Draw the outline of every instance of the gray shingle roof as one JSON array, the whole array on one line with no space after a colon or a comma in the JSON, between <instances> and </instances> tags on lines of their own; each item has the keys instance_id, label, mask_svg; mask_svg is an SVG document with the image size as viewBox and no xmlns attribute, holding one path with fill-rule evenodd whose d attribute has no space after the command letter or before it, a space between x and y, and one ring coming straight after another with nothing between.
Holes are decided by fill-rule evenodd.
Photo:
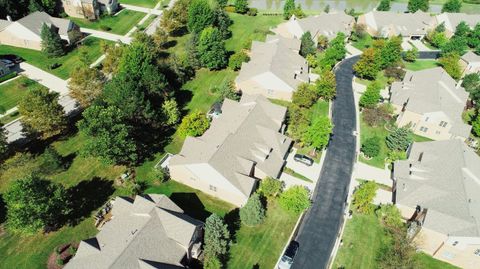
<instances>
[{"instance_id":1,"label":"gray shingle roof","mask_svg":"<svg viewBox=\"0 0 480 269\"><path fill-rule=\"evenodd\" d=\"M478 55L471 51L469 51L460 58L462 59L468 63L480 62L480 55Z\"/></svg>"},{"instance_id":2,"label":"gray shingle roof","mask_svg":"<svg viewBox=\"0 0 480 269\"><path fill-rule=\"evenodd\" d=\"M396 188L396 203L414 208L418 205L429 210L428 211L424 226L435 231L456 236L467 236L476 237L480 236L480 158L477 154L459 139L417 143L412 146L407 160L398 161L394 163L394 177L397 181Z\"/></svg>"},{"instance_id":3,"label":"gray shingle roof","mask_svg":"<svg viewBox=\"0 0 480 269\"><path fill-rule=\"evenodd\" d=\"M34 33L40 36L42 27L45 22L48 26L53 25L59 29L58 32L61 35L67 35L69 30L71 21L67 19L57 18L51 16L44 12L36 11L24 17L16 22L22 25Z\"/></svg>"},{"instance_id":4,"label":"gray shingle roof","mask_svg":"<svg viewBox=\"0 0 480 269\"><path fill-rule=\"evenodd\" d=\"M444 69L439 67L417 71L407 71L407 72L402 82L394 82L391 87L391 103L400 106L406 104L405 109L420 114L439 111L444 112L446 116L450 118L450 122L452 125L451 132L464 137L468 137L471 127L463 122L461 116L466 104L469 95L463 87L456 87L456 81L448 75Z\"/></svg>"},{"instance_id":5,"label":"gray shingle roof","mask_svg":"<svg viewBox=\"0 0 480 269\"><path fill-rule=\"evenodd\" d=\"M96 237L82 241L74 258L66 265L67 269L83 268L87 269L104 268L126 269L145 268L183 268L181 262L184 258L190 245L193 236L197 227L204 224L184 214L182 210L164 195L151 194L143 197L138 195L134 201L125 198L117 197L112 210L113 218L104 225Z\"/></svg>"},{"instance_id":6,"label":"gray shingle roof","mask_svg":"<svg viewBox=\"0 0 480 269\"><path fill-rule=\"evenodd\" d=\"M0 19L0 30L2 30L8 26L13 22L6 20L4 20Z\"/></svg>"},{"instance_id":7,"label":"gray shingle roof","mask_svg":"<svg viewBox=\"0 0 480 269\"><path fill-rule=\"evenodd\" d=\"M437 24L445 23L445 27L451 31L454 32L458 24L463 21L465 22L472 28L478 23L480 23L480 14L476 14L456 13L443 13L436 16Z\"/></svg>"},{"instance_id":8,"label":"gray shingle roof","mask_svg":"<svg viewBox=\"0 0 480 269\"><path fill-rule=\"evenodd\" d=\"M413 13L399 13L387 11L371 11L364 15L367 23L372 26L376 26L374 28L380 35L384 35L391 32L395 35L409 36L414 35L425 35L430 24L432 24L435 19L427 13L420 11Z\"/></svg>"},{"instance_id":9,"label":"gray shingle roof","mask_svg":"<svg viewBox=\"0 0 480 269\"><path fill-rule=\"evenodd\" d=\"M291 140L279 132L286 114L286 108L273 104L264 97L257 95L253 96L244 94L240 102L225 99L222 108L223 114L218 118L213 120L209 129L200 137L187 137L180 153L170 160L170 165L177 165L197 163L208 163L246 195L250 195L255 184L255 179L249 176L254 165L268 175L277 178L284 163L284 157L291 144Z\"/></svg>"},{"instance_id":10,"label":"gray shingle roof","mask_svg":"<svg viewBox=\"0 0 480 269\"><path fill-rule=\"evenodd\" d=\"M342 32L348 37L350 34L352 29L349 25L353 23L355 19L351 16L346 14L343 10L339 12L326 13L322 12L321 14L307 17L302 19L297 19L300 26L304 33L309 31L314 38L320 35L326 36L330 40L336 37L337 33Z\"/></svg>"}]
</instances>

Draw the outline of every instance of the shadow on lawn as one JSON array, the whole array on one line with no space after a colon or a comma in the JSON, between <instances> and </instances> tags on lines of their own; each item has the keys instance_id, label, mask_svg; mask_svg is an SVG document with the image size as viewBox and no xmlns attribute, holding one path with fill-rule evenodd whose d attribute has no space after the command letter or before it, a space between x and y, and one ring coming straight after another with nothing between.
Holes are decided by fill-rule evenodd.
<instances>
[{"instance_id":1,"label":"shadow on lawn","mask_svg":"<svg viewBox=\"0 0 480 269\"><path fill-rule=\"evenodd\" d=\"M203 222L212 214L206 210L203 204L199 198L196 193L187 193L183 192L181 193L173 193L170 197L171 200L184 210L185 214L186 214L194 218Z\"/></svg>"}]
</instances>

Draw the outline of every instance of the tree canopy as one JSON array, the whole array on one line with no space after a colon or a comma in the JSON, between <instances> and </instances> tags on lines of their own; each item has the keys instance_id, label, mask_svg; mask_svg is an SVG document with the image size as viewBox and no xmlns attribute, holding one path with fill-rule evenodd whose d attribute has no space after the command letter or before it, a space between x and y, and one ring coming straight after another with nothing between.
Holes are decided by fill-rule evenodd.
<instances>
[{"instance_id":1,"label":"tree canopy","mask_svg":"<svg viewBox=\"0 0 480 269\"><path fill-rule=\"evenodd\" d=\"M206 220L205 224L204 245L204 249L205 259L209 259L214 258L221 260L227 253L230 242L230 233L227 226L222 218L215 214L211 214Z\"/></svg>"},{"instance_id":2,"label":"tree canopy","mask_svg":"<svg viewBox=\"0 0 480 269\"><path fill-rule=\"evenodd\" d=\"M210 123L205 114L199 111L197 111L189 114L184 117L178 129L179 134L183 137L190 136L199 136L203 134L209 127Z\"/></svg>"},{"instance_id":3,"label":"tree canopy","mask_svg":"<svg viewBox=\"0 0 480 269\"><path fill-rule=\"evenodd\" d=\"M392 150L399 151L406 151L409 146L412 142L413 141L412 132L408 127L401 127L403 128L398 128L396 129L387 136L385 141L388 148Z\"/></svg>"},{"instance_id":4,"label":"tree canopy","mask_svg":"<svg viewBox=\"0 0 480 269\"><path fill-rule=\"evenodd\" d=\"M240 218L242 223L248 226L255 226L260 224L264 221L265 215L266 214L264 205L263 205L259 195L255 192L248 200L246 204L240 209Z\"/></svg>"},{"instance_id":5,"label":"tree canopy","mask_svg":"<svg viewBox=\"0 0 480 269\"><path fill-rule=\"evenodd\" d=\"M380 91L381 89L379 83L375 82L373 82L367 86L367 88L363 94L361 95L359 103L361 107L368 108L372 108L376 107L381 97Z\"/></svg>"},{"instance_id":6,"label":"tree canopy","mask_svg":"<svg viewBox=\"0 0 480 269\"><path fill-rule=\"evenodd\" d=\"M50 57L56 57L61 56L65 54L65 52L62 41L59 34L52 28L48 26L46 25L48 24L43 24L41 28L41 35L40 33L41 41L41 49L43 53Z\"/></svg>"},{"instance_id":7,"label":"tree canopy","mask_svg":"<svg viewBox=\"0 0 480 269\"><path fill-rule=\"evenodd\" d=\"M90 106L101 94L103 89L105 79L102 73L98 69L94 68L90 68L87 66L83 65L81 66L77 66L71 74L71 77L68 83L69 88L71 96L77 100L83 108Z\"/></svg>"},{"instance_id":8,"label":"tree canopy","mask_svg":"<svg viewBox=\"0 0 480 269\"><path fill-rule=\"evenodd\" d=\"M324 99L325 100L331 100L335 97L336 93L336 78L334 73L330 70L325 70L320 74L320 78L315 82L316 89L320 98Z\"/></svg>"},{"instance_id":9,"label":"tree canopy","mask_svg":"<svg viewBox=\"0 0 480 269\"><path fill-rule=\"evenodd\" d=\"M422 12L427 12L429 8L429 0L409 0L408 2L407 9L410 13L414 13L419 10L424 11Z\"/></svg>"},{"instance_id":10,"label":"tree canopy","mask_svg":"<svg viewBox=\"0 0 480 269\"><path fill-rule=\"evenodd\" d=\"M376 52L374 48L367 48L360 57L359 61L354 65L354 70L357 76L361 78L368 79L375 79L377 75L377 74L380 70L380 64L377 60L377 57Z\"/></svg>"},{"instance_id":11,"label":"tree canopy","mask_svg":"<svg viewBox=\"0 0 480 269\"><path fill-rule=\"evenodd\" d=\"M353 199L352 203L353 205L356 209L357 210L362 213L369 213L373 211L372 202L376 195L376 192L378 188L377 184L373 181L363 181L357 188L354 192L353 195Z\"/></svg>"},{"instance_id":12,"label":"tree canopy","mask_svg":"<svg viewBox=\"0 0 480 269\"><path fill-rule=\"evenodd\" d=\"M310 32L308 31L301 36L301 40L300 55L302 55L304 57L311 54L315 54L316 50L315 47L315 43L313 42L313 38Z\"/></svg>"},{"instance_id":13,"label":"tree canopy","mask_svg":"<svg viewBox=\"0 0 480 269\"><path fill-rule=\"evenodd\" d=\"M277 179L271 177L267 177L260 181L260 187L259 185L258 193L265 197L269 198L273 198L278 196L282 193L284 185L285 184L281 181Z\"/></svg>"},{"instance_id":14,"label":"tree canopy","mask_svg":"<svg viewBox=\"0 0 480 269\"><path fill-rule=\"evenodd\" d=\"M310 199L309 192L306 188L302 186L297 185L291 187L285 191L280 195L279 204L283 209L294 213L299 214L305 210L309 207L311 203Z\"/></svg>"},{"instance_id":15,"label":"tree canopy","mask_svg":"<svg viewBox=\"0 0 480 269\"><path fill-rule=\"evenodd\" d=\"M461 9L462 5L462 1L460 0L449 0L445 2L442 7L442 13L446 12L455 13L459 13Z\"/></svg>"},{"instance_id":16,"label":"tree canopy","mask_svg":"<svg viewBox=\"0 0 480 269\"><path fill-rule=\"evenodd\" d=\"M302 140L306 145L311 146L318 150L323 149L328 144L333 128L329 118L325 116L321 116L313 120L312 124L307 128L303 136Z\"/></svg>"},{"instance_id":17,"label":"tree canopy","mask_svg":"<svg viewBox=\"0 0 480 269\"><path fill-rule=\"evenodd\" d=\"M283 11L283 15L284 19L289 19L293 14L296 7L295 6L295 0L286 0L284 6Z\"/></svg>"},{"instance_id":18,"label":"tree canopy","mask_svg":"<svg viewBox=\"0 0 480 269\"><path fill-rule=\"evenodd\" d=\"M298 86L297 90L293 93L292 99L292 103L305 108L309 108L317 101L318 97L316 90L309 84L307 83L303 83Z\"/></svg>"},{"instance_id":19,"label":"tree canopy","mask_svg":"<svg viewBox=\"0 0 480 269\"><path fill-rule=\"evenodd\" d=\"M390 11L391 5L391 0L381 0L378 7L377 6L377 11Z\"/></svg>"},{"instance_id":20,"label":"tree canopy","mask_svg":"<svg viewBox=\"0 0 480 269\"><path fill-rule=\"evenodd\" d=\"M457 80L460 79L461 75L462 75L462 71L461 67L459 63L460 57L457 53L449 53L445 55L438 59L439 63L451 77Z\"/></svg>"},{"instance_id":21,"label":"tree canopy","mask_svg":"<svg viewBox=\"0 0 480 269\"><path fill-rule=\"evenodd\" d=\"M202 65L210 69L221 69L227 65L227 53L223 39L218 29L212 27L208 27L202 31L199 40L198 44L198 48L199 58Z\"/></svg>"},{"instance_id":22,"label":"tree canopy","mask_svg":"<svg viewBox=\"0 0 480 269\"><path fill-rule=\"evenodd\" d=\"M189 32L194 32L199 33L206 28L212 25L215 19L214 12L208 0L192 0L188 8L188 20L187 24Z\"/></svg>"},{"instance_id":23,"label":"tree canopy","mask_svg":"<svg viewBox=\"0 0 480 269\"><path fill-rule=\"evenodd\" d=\"M235 10L237 13L244 14L248 11L248 1L246 0L235 0L234 4L235 6Z\"/></svg>"}]
</instances>

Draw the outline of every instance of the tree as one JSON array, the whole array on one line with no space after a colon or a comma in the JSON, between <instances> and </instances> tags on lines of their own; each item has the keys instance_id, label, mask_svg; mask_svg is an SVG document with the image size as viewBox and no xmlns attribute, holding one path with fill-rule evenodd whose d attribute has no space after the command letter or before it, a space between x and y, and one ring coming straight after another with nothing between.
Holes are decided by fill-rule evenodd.
<instances>
[{"instance_id":1,"label":"tree","mask_svg":"<svg viewBox=\"0 0 480 269\"><path fill-rule=\"evenodd\" d=\"M119 108L113 106L103 107L94 105L86 109L83 113L84 118L77 123L80 131L89 137L82 151L83 155L98 157L107 164L132 164L136 162L138 158L137 153L137 146L131 134L133 130L131 126L125 124L125 120Z\"/></svg>"},{"instance_id":2,"label":"tree","mask_svg":"<svg viewBox=\"0 0 480 269\"><path fill-rule=\"evenodd\" d=\"M240 218L242 223L248 226L255 226L260 224L264 221L265 215L265 210L264 205L263 205L259 195L255 192L248 200L246 204L240 209Z\"/></svg>"},{"instance_id":3,"label":"tree","mask_svg":"<svg viewBox=\"0 0 480 269\"><path fill-rule=\"evenodd\" d=\"M251 59L250 58L246 52L242 50L240 51L235 53L231 56L230 57L228 67L236 71L240 69L242 65L242 63L247 62Z\"/></svg>"},{"instance_id":4,"label":"tree","mask_svg":"<svg viewBox=\"0 0 480 269\"><path fill-rule=\"evenodd\" d=\"M183 137L190 136L199 136L203 134L209 127L210 123L205 114L199 111L195 112L193 112L184 117L178 129L179 134Z\"/></svg>"},{"instance_id":5,"label":"tree","mask_svg":"<svg viewBox=\"0 0 480 269\"><path fill-rule=\"evenodd\" d=\"M3 0L1 1L0 2L0 18L6 18L7 14L9 17L10 15L13 20L17 20L29 14L28 13L29 0Z\"/></svg>"},{"instance_id":6,"label":"tree","mask_svg":"<svg viewBox=\"0 0 480 269\"><path fill-rule=\"evenodd\" d=\"M462 5L462 1L460 0L449 0L443 4L441 12L443 13L447 12L454 13L459 13L461 9Z\"/></svg>"},{"instance_id":7,"label":"tree","mask_svg":"<svg viewBox=\"0 0 480 269\"><path fill-rule=\"evenodd\" d=\"M120 60L122 57L124 49L124 46L116 44L109 44L105 42L102 41L100 45L103 53L106 56L102 63L102 71L106 74L110 74L114 75L118 72L119 64Z\"/></svg>"},{"instance_id":8,"label":"tree","mask_svg":"<svg viewBox=\"0 0 480 269\"><path fill-rule=\"evenodd\" d=\"M367 87L367 88L363 94L361 95L359 103L360 106L366 108L372 108L376 107L381 97L380 91L381 87L379 83L375 82L371 82Z\"/></svg>"},{"instance_id":9,"label":"tree","mask_svg":"<svg viewBox=\"0 0 480 269\"><path fill-rule=\"evenodd\" d=\"M327 100L331 100L335 97L336 93L336 78L334 72L330 71L331 70L327 70L322 72L319 79L315 82L315 86L318 94L322 99Z\"/></svg>"},{"instance_id":10,"label":"tree","mask_svg":"<svg viewBox=\"0 0 480 269\"><path fill-rule=\"evenodd\" d=\"M434 30L436 31L431 31L427 34L426 38L434 47L438 48L442 48L449 40L446 35L444 31L445 30L441 31ZM440 25L444 25L443 23Z\"/></svg>"},{"instance_id":11,"label":"tree","mask_svg":"<svg viewBox=\"0 0 480 269\"><path fill-rule=\"evenodd\" d=\"M377 6L377 11L390 11L391 5L391 0L381 0L378 7Z\"/></svg>"},{"instance_id":12,"label":"tree","mask_svg":"<svg viewBox=\"0 0 480 269\"><path fill-rule=\"evenodd\" d=\"M327 37L323 35L318 35L317 40L317 49L321 50L321 51L325 50L328 46L329 41Z\"/></svg>"},{"instance_id":13,"label":"tree","mask_svg":"<svg viewBox=\"0 0 480 269\"><path fill-rule=\"evenodd\" d=\"M26 129L40 134L42 138L46 139L59 134L66 130L67 126L67 122L63 108L58 102L59 94L55 92L50 92L46 87L36 87L28 92L18 103L18 110L23 117L20 120Z\"/></svg>"},{"instance_id":14,"label":"tree","mask_svg":"<svg viewBox=\"0 0 480 269\"><path fill-rule=\"evenodd\" d=\"M475 136L480 137L480 117L478 114L475 119L472 123L472 129Z\"/></svg>"},{"instance_id":15,"label":"tree","mask_svg":"<svg viewBox=\"0 0 480 269\"><path fill-rule=\"evenodd\" d=\"M57 32L46 24L43 24L41 30L41 49L43 53L50 57L56 57L64 55L65 53L63 46L62 40Z\"/></svg>"},{"instance_id":16,"label":"tree","mask_svg":"<svg viewBox=\"0 0 480 269\"><path fill-rule=\"evenodd\" d=\"M212 214L207 218L205 223L204 246L204 254L206 260L214 258L221 260L222 257L227 254L229 243L230 245L230 234L227 226L222 218L216 214Z\"/></svg>"},{"instance_id":17,"label":"tree","mask_svg":"<svg viewBox=\"0 0 480 269\"><path fill-rule=\"evenodd\" d=\"M313 41L311 33L308 31L302 35L301 40L300 52L298 53L304 57L305 57L310 54L315 54L315 44Z\"/></svg>"},{"instance_id":18,"label":"tree","mask_svg":"<svg viewBox=\"0 0 480 269\"><path fill-rule=\"evenodd\" d=\"M71 96L77 100L83 108L90 106L101 94L103 89L105 79L101 72L97 69L82 65L83 66L77 66L71 74L71 78L68 83L68 87L70 91Z\"/></svg>"},{"instance_id":19,"label":"tree","mask_svg":"<svg viewBox=\"0 0 480 269\"><path fill-rule=\"evenodd\" d=\"M7 226L9 230L22 233L31 234L47 227L52 227L56 228L62 223L64 219L70 212L70 205L67 200L66 192L63 186L41 178L36 175L32 175L12 182L10 187L3 195L7 210Z\"/></svg>"},{"instance_id":20,"label":"tree","mask_svg":"<svg viewBox=\"0 0 480 269\"><path fill-rule=\"evenodd\" d=\"M224 81L223 81L219 88L220 96L220 97L222 101L226 98L237 101L239 101L241 96L240 97L240 93L235 89L234 81L232 80L226 80Z\"/></svg>"},{"instance_id":21,"label":"tree","mask_svg":"<svg viewBox=\"0 0 480 269\"><path fill-rule=\"evenodd\" d=\"M287 132L291 138L298 142L301 140L310 123L310 116L307 109L300 107L296 104L292 104L288 109L288 127Z\"/></svg>"},{"instance_id":22,"label":"tree","mask_svg":"<svg viewBox=\"0 0 480 269\"><path fill-rule=\"evenodd\" d=\"M377 60L376 62L377 56L374 48L367 48L364 52L360 57L359 61L354 65L354 70L357 76L361 78L368 79L375 79L377 75L377 74L380 70L380 64Z\"/></svg>"},{"instance_id":23,"label":"tree","mask_svg":"<svg viewBox=\"0 0 480 269\"><path fill-rule=\"evenodd\" d=\"M398 208L394 205L390 204L385 204L387 205L383 205L378 209L375 212L377 216L381 221L384 226L389 227L395 228L396 227L402 227L403 223L402 221L402 217L401 213Z\"/></svg>"},{"instance_id":24,"label":"tree","mask_svg":"<svg viewBox=\"0 0 480 269\"><path fill-rule=\"evenodd\" d=\"M474 103L477 103L480 99L480 75L475 73L471 73L473 74L468 74L464 76L461 86L464 87L466 91L470 93L470 97Z\"/></svg>"},{"instance_id":25,"label":"tree","mask_svg":"<svg viewBox=\"0 0 480 269\"><path fill-rule=\"evenodd\" d=\"M480 23L477 23L474 28L475 29L471 30L470 34L467 39L467 43L469 47L474 48L480 48ZM478 55L478 52L477 53Z\"/></svg>"},{"instance_id":26,"label":"tree","mask_svg":"<svg viewBox=\"0 0 480 269\"><path fill-rule=\"evenodd\" d=\"M380 151L380 138L375 136L376 137L371 137L365 140L365 141L362 145L361 150L366 156L371 157L377 157Z\"/></svg>"},{"instance_id":27,"label":"tree","mask_svg":"<svg viewBox=\"0 0 480 269\"><path fill-rule=\"evenodd\" d=\"M380 49L380 53L379 56L381 60L381 68L383 69L394 65L398 63L401 59L402 48L401 46L402 42L402 38L400 37L392 37L384 43L384 46Z\"/></svg>"},{"instance_id":28,"label":"tree","mask_svg":"<svg viewBox=\"0 0 480 269\"><path fill-rule=\"evenodd\" d=\"M283 11L283 15L284 19L288 19L292 16L294 11L296 7L295 6L295 0L286 0L284 6Z\"/></svg>"},{"instance_id":29,"label":"tree","mask_svg":"<svg viewBox=\"0 0 480 269\"><path fill-rule=\"evenodd\" d=\"M427 12L429 8L429 0L409 0L408 3L407 8L408 12L413 13L414 13L419 10L424 11L422 12Z\"/></svg>"},{"instance_id":30,"label":"tree","mask_svg":"<svg viewBox=\"0 0 480 269\"><path fill-rule=\"evenodd\" d=\"M315 149L320 150L324 148L328 144L333 128L329 118L325 116L321 116L313 120L313 122L307 129L303 136L302 140L305 144L309 146L313 146Z\"/></svg>"},{"instance_id":31,"label":"tree","mask_svg":"<svg viewBox=\"0 0 480 269\"><path fill-rule=\"evenodd\" d=\"M204 263L204 268L207 269L220 269L222 268L222 264L220 260L216 257L207 257L209 258L205 258Z\"/></svg>"},{"instance_id":32,"label":"tree","mask_svg":"<svg viewBox=\"0 0 480 269\"><path fill-rule=\"evenodd\" d=\"M303 83L298 86L297 90L293 93L292 99L292 103L305 108L309 108L317 101L318 97L317 93L316 92L309 83Z\"/></svg>"},{"instance_id":33,"label":"tree","mask_svg":"<svg viewBox=\"0 0 480 269\"><path fill-rule=\"evenodd\" d=\"M225 40L231 37L231 32L229 28L232 24L233 22L230 18L228 14L222 9L218 8L217 7L214 11L214 13L215 19L213 25L214 27L218 28L219 31L223 39Z\"/></svg>"},{"instance_id":34,"label":"tree","mask_svg":"<svg viewBox=\"0 0 480 269\"><path fill-rule=\"evenodd\" d=\"M385 246L378 254L377 260L379 264L379 268L386 269L396 269L400 268L409 269L419 268L418 263L416 257L417 252L415 247L412 243L407 234L404 227L387 227L386 231L391 239L392 243Z\"/></svg>"},{"instance_id":35,"label":"tree","mask_svg":"<svg viewBox=\"0 0 480 269\"><path fill-rule=\"evenodd\" d=\"M153 38L155 43L159 50L164 49L169 40L169 36L167 32L161 27L157 27L153 35Z\"/></svg>"},{"instance_id":36,"label":"tree","mask_svg":"<svg viewBox=\"0 0 480 269\"><path fill-rule=\"evenodd\" d=\"M373 211L372 202L376 195L376 192L378 188L377 184L373 181L363 181L357 188L354 192L353 195L353 199L352 204L356 209L358 212L363 213L370 213Z\"/></svg>"},{"instance_id":37,"label":"tree","mask_svg":"<svg viewBox=\"0 0 480 269\"><path fill-rule=\"evenodd\" d=\"M63 160L62 156L52 147L50 146L48 147L47 147L42 155L42 159L41 170L42 174L48 175L58 171L62 168L63 164Z\"/></svg>"},{"instance_id":38,"label":"tree","mask_svg":"<svg viewBox=\"0 0 480 269\"><path fill-rule=\"evenodd\" d=\"M309 192L304 186L295 185L288 189L280 195L279 204L284 210L299 214L305 210L310 206L311 202L309 196Z\"/></svg>"},{"instance_id":39,"label":"tree","mask_svg":"<svg viewBox=\"0 0 480 269\"><path fill-rule=\"evenodd\" d=\"M274 198L278 196L282 193L284 185L284 183L283 182L277 179L270 177L268 177L260 181L260 185L258 191L259 194L265 197L270 199Z\"/></svg>"},{"instance_id":40,"label":"tree","mask_svg":"<svg viewBox=\"0 0 480 269\"><path fill-rule=\"evenodd\" d=\"M162 109L165 120L166 125L174 125L178 123L180 119L180 111L177 104L176 100L172 98L173 99L166 100L162 105Z\"/></svg>"},{"instance_id":41,"label":"tree","mask_svg":"<svg viewBox=\"0 0 480 269\"><path fill-rule=\"evenodd\" d=\"M459 63L460 57L458 54L454 53L449 53L438 59L439 63L451 77L457 80L461 77L462 73L462 71L461 67Z\"/></svg>"},{"instance_id":42,"label":"tree","mask_svg":"<svg viewBox=\"0 0 480 269\"><path fill-rule=\"evenodd\" d=\"M466 37L458 36L454 36L447 42L442 46L441 47L441 56L446 55L451 53L455 53L459 55L461 55L465 54L465 52L468 46L467 45L467 39Z\"/></svg>"},{"instance_id":43,"label":"tree","mask_svg":"<svg viewBox=\"0 0 480 269\"><path fill-rule=\"evenodd\" d=\"M362 113L363 120L370 126L374 127L382 125L386 122L390 120L392 118L393 110L392 106L388 104L382 104L371 109L367 108L364 109Z\"/></svg>"},{"instance_id":44,"label":"tree","mask_svg":"<svg viewBox=\"0 0 480 269\"><path fill-rule=\"evenodd\" d=\"M244 14L248 11L248 4L247 0L235 0L235 10L237 13Z\"/></svg>"},{"instance_id":45,"label":"tree","mask_svg":"<svg viewBox=\"0 0 480 269\"><path fill-rule=\"evenodd\" d=\"M469 35L471 30L469 25L464 21L461 21L456 27L454 35L456 37L466 37Z\"/></svg>"},{"instance_id":46,"label":"tree","mask_svg":"<svg viewBox=\"0 0 480 269\"><path fill-rule=\"evenodd\" d=\"M227 6L228 2L228 0L216 0L216 1L221 8L223 8Z\"/></svg>"},{"instance_id":47,"label":"tree","mask_svg":"<svg viewBox=\"0 0 480 269\"><path fill-rule=\"evenodd\" d=\"M0 125L0 163L1 165L1 161L4 159L8 152L9 147L8 146L7 137L5 129Z\"/></svg>"},{"instance_id":48,"label":"tree","mask_svg":"<svg viewBox=\"0 0 480 269\"><path fill-rule=\"evenodd\" d=\"M298 4L294 10L293 11L292 15L296 15L294 16L300 19L306 17L306 15L302 9L301 4Z\"/></svg>"},{"instance_id":49,"label":"tree","mask_svg":"<svg viewBox=\"0 0 480 269\"><path fill-rule=\"evenodd\" d=\"M413 48L407 51L406 52L403 58L404 58L405 61L410 62L415 62L419 55L418 49L414 47Z\"/></svg>"},{"instance_id":50,"label":"tree","mask_svg":"<svg viewBox=\"0 0 480 269\"><path fill-rule=\"evenodd\" d=\"M208 27L202 31L199 39L198 46L199 59L202 65L210 69L221 69L227 65L227 53L223 39L220 34L217 28Z\"/></svg>"},{"instance_id":51,"label":"tree","mask_svg":"<svg viewBox=\"0 0 480 269\"><path fill-rule=\"evenodd\" d=\"M194 32L199 33L206 28L210 26L214 23L215 18L214 13L208 1L206 0L192 0L189 6L188 11L188 21L187 25L190 32Z\"/></svg>"},{"instance_id":52,"label":"tree","mask_svg":"<svg viewBox=\"0 0 480 269\"><path fill-rule=\"evenodd\" d=\"M412 142L413 141L412 132L408 127L401 127L403 128L398 128L396 129L387 136L385 141L387 146L390 150L402 151L406 151L409 146Z\"/></svg>"},{"instance_id":53,"label":"tree","mask_svg":"<svg viewBox=\"0 0 480 269\"><path fill-rule=\"evenodd\" d=\"M199 35L195 33L192 33L186 44L185 48L187 56L187 60L192 68L195 70L201 68L200 57L197 45L198 43Z\"/></svg>"},{"instance_id":54,"label":"tree","mask_svg":"<svg viewBox=\"0 0 480 269\"><path fill-rule=\"evenodd\" d=\"M189 13L188 14L189 8L190 0L177 0L170 9L164 9L163 12L160 25L162 27L158 27L165 29L168 33L173 34L179 32L186 27L188 21Z\"/></svg>"}]
</instances>

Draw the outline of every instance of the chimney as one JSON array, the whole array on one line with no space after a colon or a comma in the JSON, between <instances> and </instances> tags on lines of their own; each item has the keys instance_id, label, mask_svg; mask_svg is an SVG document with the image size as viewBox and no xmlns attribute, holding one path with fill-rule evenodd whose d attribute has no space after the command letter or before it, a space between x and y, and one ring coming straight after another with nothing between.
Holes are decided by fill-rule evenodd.
<instances>
[{"instance_id":1,"label":"chimney","mask_svg":"<svg viewBox=\"0 0 480 269\"><path fill-rule=\"evenodd\" d=\"M12 19L10 15L7 15L6 17L7 21L12 22Z\"/></svg>"}]
</instances>

